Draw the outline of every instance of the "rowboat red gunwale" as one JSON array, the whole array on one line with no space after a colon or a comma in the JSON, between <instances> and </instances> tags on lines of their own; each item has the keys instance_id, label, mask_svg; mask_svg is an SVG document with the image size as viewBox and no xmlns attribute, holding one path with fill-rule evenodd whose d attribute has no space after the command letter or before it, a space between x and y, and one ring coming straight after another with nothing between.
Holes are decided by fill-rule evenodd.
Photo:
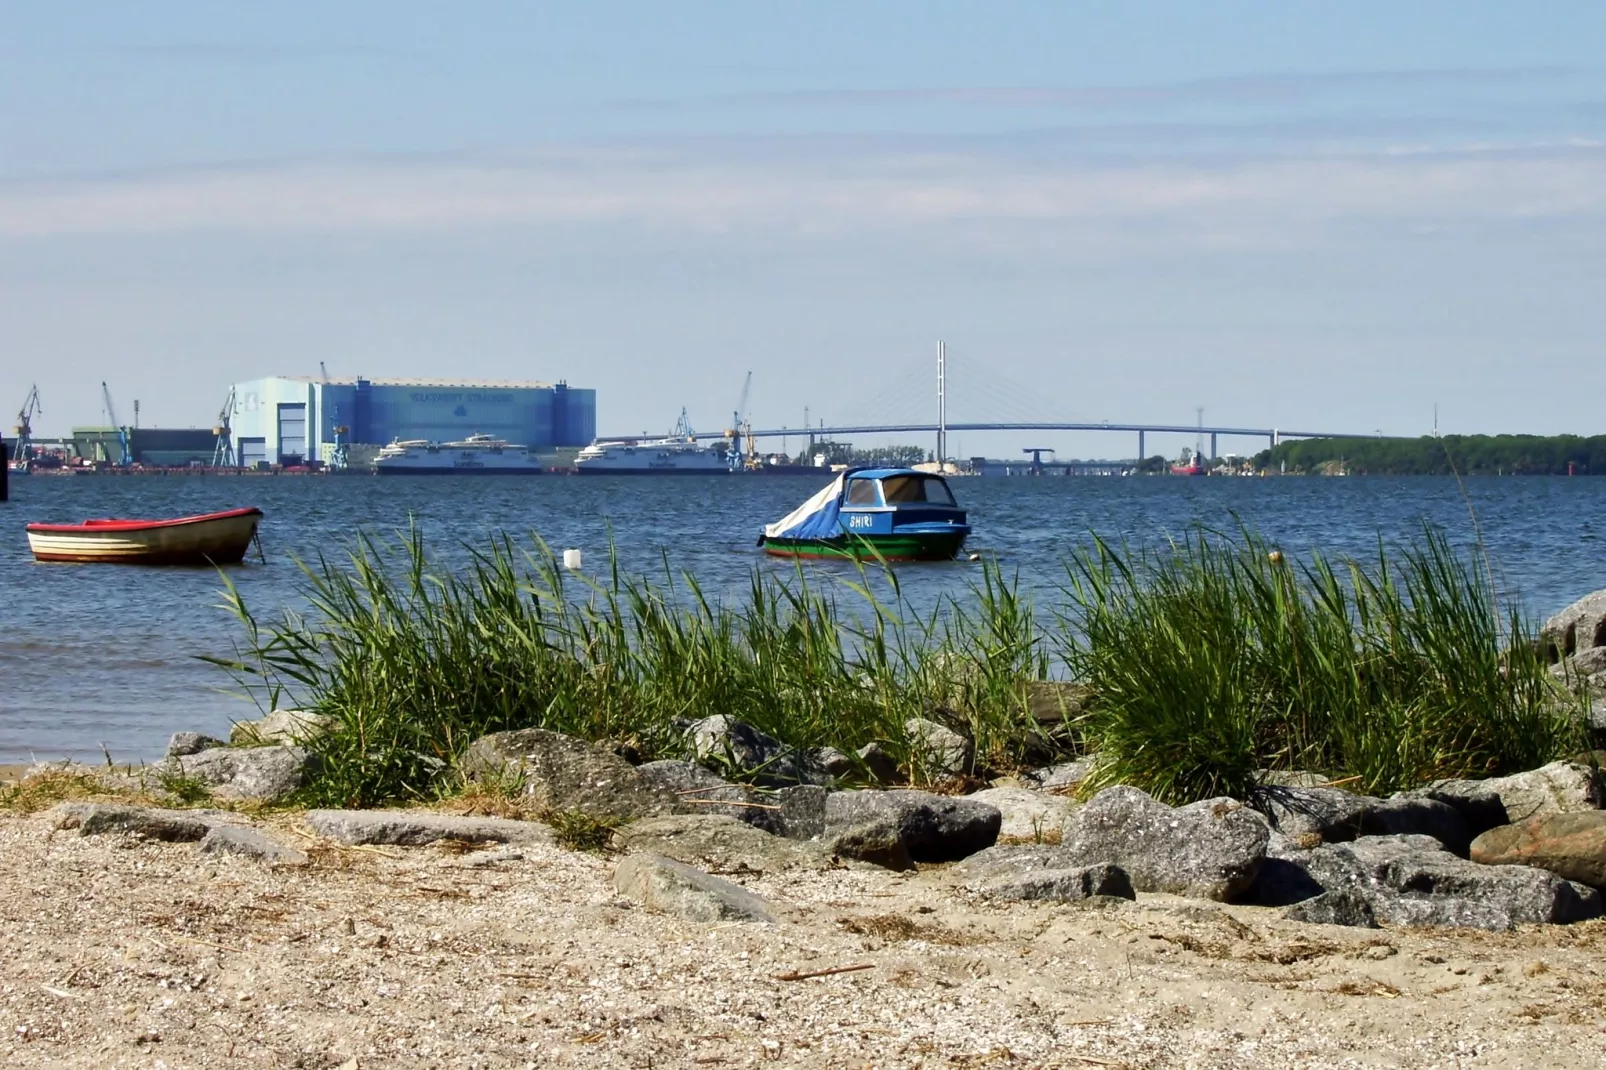
<instances>
[{"instance_id":1,"label":"rowboat red gunwale","mask_svg":"<svg viewBox=\"0 0 1606 1070\"><path fill-rule=\"evenodd\" d=\"M91 519L78 524L28 523L25 528L28 532L67 534L89 530L97 532L134 531L172 527L255 515L259 517L264 515L260 508L247 507L226 511L195 515L179 518L154 520L113 518Z\"/></svg>"},{"instance_id":2,"label":"rowboat red gunwale","mask_svg":"<svg viewBox=\"0 0 1606 1070\"><path fill-rule=\"evenodd\" d=\"M256 506L213 513L167 519L93 519L77 524L29 523L26 528L30 549L36 560L45 562L109 563L155 565L219 565L240 563L255 537L263 511Z\"/></svg>"}]
</instances>

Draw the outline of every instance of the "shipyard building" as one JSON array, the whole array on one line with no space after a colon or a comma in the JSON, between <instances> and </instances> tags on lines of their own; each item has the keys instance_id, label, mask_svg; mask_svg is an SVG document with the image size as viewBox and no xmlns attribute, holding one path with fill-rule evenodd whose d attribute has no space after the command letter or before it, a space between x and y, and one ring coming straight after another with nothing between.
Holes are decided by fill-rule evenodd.
<instances>
[{"instance_id":1,"label":"shipyard building","mask_svg":"<svg viewBox=\"0 0 1606 1070\"><path fill-rule=\"evenodd\" d=\"M230 426L240 464L251 468L263 463L293 465L333 458L337 428L344 428L339 437L347 444L383 445L398 440L458 441L479 432L540 451L588 445L596 434L595 390L570 388L566 383L372 379L338 380L274 377L235 383Z\"/></svg>"}]
</instances>

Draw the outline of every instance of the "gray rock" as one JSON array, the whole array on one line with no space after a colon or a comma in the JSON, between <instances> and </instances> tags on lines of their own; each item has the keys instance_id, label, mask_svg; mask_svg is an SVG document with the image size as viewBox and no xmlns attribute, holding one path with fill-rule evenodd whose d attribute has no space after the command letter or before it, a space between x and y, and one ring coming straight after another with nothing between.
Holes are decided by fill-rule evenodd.
<instances>
[{"instance_id":1,"label":"gray rock","mask_svg":"<svg viewBox=\"0 0 1606 1070\"><path fill-rule=\"evenodd\" d=\"M1550 667L1549 671L1551 675L1564 682L1575 683L1581 681L1593 683L1596 678L1606 671L1606 647L1594 647L1564 658Z\"/></svg>"},{"instance_id":2,"label":"gray rock","mask_svg":"<svg viewBox=\"0 0 1606 1070\"><path fill-rule=\"evenodd\" d=\"M1027 842L1058 842L1062 836L1065 823L1076 808L1076 804L1062 797L1022 787L992 787L965 796L970 800L991 805L1000 811L1002 817L999 838Z\"/></svg>"},{"instance_id":3,"label":"gray rock","mask_svg":"<svg viewBox=\"0 0 1606 1070\"><path fill-rule=\"evenodd\" d=\"M996 840L1003 817L996 808L981 802L911 790L831 792L825 799L825 836L828 847L837 854L895 868L907 868L910 863L954 861L991 846Z\"/></svg>"},{"instance_id":4,"label":"gray rock","mask_svg":"<svg viewBox=\"0 0 1606 1070\"><path fill-rule=\"evenodd\" d=\"M818 843L805 843L776 836L733 817L713 814L687 814L643 819L615 830L615 842L623 848L651 853L715 872L771 873L792 870L818 870L830 867L830 854Z\"/></svg>"},{"instance_id":5,"label":"gray rock","mask_svg":"<svg viewBox=\"0 0 1606 1070\"><path fill-rule=\"evenodd\" d=\"M1453 797L1493 792L1499 797L1505 816L1504 824L1514 824L1542 814L1580 812L1606 807L1606 782L1598 772L1580 763L1560 761L1552 763L1539 769L1507 776L1482 780L1445 780L1433 782L1419 792L1447 802Z\"/></svg>"},{"instance_id":6,"label":"gray rock","mask_svg":"<svg viewBox=\"0 0 1606 1070\"><path fill-rule=\"evenodd\" d=\"M58 830L77 829L82 836L116 833L124 833L166 842L196 842L206 836L216 822L197 812L105 803L63 803L52 809L53 828Z\"/></svg>"},{"instance_id":7,"label":"gray rock","mask_svg":"<svg viewBox=\"0 0 1606 1070\"><path fill-rule=\"evenodd\" d=\"M1331 782L1329 778L1321 774L1309 771L1295 770L1263 769L1256 771L1256 780L1259 785L1270 787L1293 788L1305 788L1328 787Z\"/></svg>"},{"instance_id":8,"label":"gray rock","mask_svg":"<svg viewBox=\"0 0 1606 1070\"><path fill-rule=\"evenodd\" d=\"M1253 882L1265 856L1270 832L1263 818L1234 800L1223 798L1207 800L1172 809L1135 788L1120 786L1105 789L1073 814L1065 826L1061 844L1073 864L1113 863L1126 871L1137 891L1170 893L1223 901L1246 891Z\"/></svg>"},{"instance_id":9,"label":"gray rock","mask_svg":"<svg viewBox=\"0 0 1606 1070\"><path fill-rule=\"evenodd\" d=\"M1577 653L1606 645L1606 589L1588 595L1559 612L1546 621L1539 634L1539 640L1547 654L1547 660L1554 662Z\"/></svg>"},{"instance_id":10,"label":"gray rock","mask_svg":"<svg viewBox=\"0 0 1606 1070\"><path fill-rule=\"evenodd\" d=\"M495 818L462 816L413 811L379 810L314 810L306 812L305 821L318 835L350 845L424 846L444 839L472 843L496 843L523 844L552 842L551 829L539 823Z\"/></svg>"},{"instance_id":11,"label":"gray rock","mask_svg":"<svg viewBox=\"0 0 1606 1070\"><path fill-rule=\"evenodd\" d=\"M560 811L576 810L594 817L611 817L627 821L674 812L678 800L672 792L640 774L636 767L604 747L543 729L529 729L489 734L468 746L459 767L469 779L496 781L504 785L514 783L541 808Z\"/></svg>"},{"instance_id":12,"label":"gray rock","mask_svg":"<svg viewBox=\"0 0 1606 1070\"><path fill-rule=\"evenodd\" d=\"M1600 894L1544 871L1523 866L1483 866L1448 853L1432 837L1420 836L1365 837L1350 843L1324 844L1311 850L1285 852L1288 862L1303 869L1322 892L1354 895L1366 901L1379 921L1396 925L1505 930L1522 923L1568 923L1600 915Z\"/></svg>"},{"instance_id":13,"label":"gray rock","mask_svg":"<svg viewBox=\"0 0 1606 1070\"><path fill-rule=\"evenodd\" d=\"M1455 809L1461 816L1470 836L1475 837L1488 829L1507 824L1506 810L1498 794L1482 786L1482 781L1440 781L1425 787L1398 793L1393 798L1424 798L1443 803Z\"/></svg>"},{"instance_id":14,"label":"gray rock","mask_svg":"<svg viewBox=\"0 0 1606 1070\"><path fill-rule=\"evenodd\" d=\"M175 733L171 736L165 753L167 757L176 757L193 755L202 751L225 746L225 741L198 732L183 731Z\"/></svg>"},{"instance_id":15,"label":"gray rock","mask_svg":"<svg viewBox=\"0 0 1606 1070\"><path fill-rule=\"evenodd\" d=\"M694 757L700 763L739 774L757 784L775 787L791 784L824 782L830 778L809 760L806 754L784 744L754 727L725 715L714 715L694 722L688 730L688 737Z\"/></svg>"},{"instance_id":16,"label":"gray rock","mask_svg":"<svg viewBox=\"0 0 1606 1070\"><path fill-rule=\"evenodd\" d=\"M989 898L1012 900L1071 901L1103 896L1132 900L1135 894L1130 878L1121 867L1108 864L1079 865L1062 849L1051 846L1021 845L999 845L965 859L954 869L966 889Z\"/></svg>"},{"instance_id":17,"label":"gray rock","mask_svg":"<svg viewBox=\"0 0 1606 1070\"><path fill-rule=\"evenodd\" d=\"M1386 800L1360 795L1329 787L1264 787L1257 789L1253 805L1266 816L1273 829L1293 838L1318 836L1325 842L1345 842L1364 835L1430 834L1455 853L1465 855L1472 838L1465 819L1455 807L1430 797L1400 795Z\"/></svg>"},{"instance_id":18,"label":"gray rock","mask_svg":"<svg viewBox=\"0 0 1606 1070\"><path fill-rule=\"evenodd\" d=\"M616 868L614 882L617 892L650 908L700 922L742 921L755 922L773 922L775 918L768 904L761 898L731 882L666 857L644 853L627 856Z\"/></svg>"},{"instance_id":19,"label":"gray rock","mask_svg":"<svg viewBox=\"0 0 1606 1070\"><path fill-rule=\"evenodd\" d=\"M1369 900L1352 891L1335 891L1323 893L1295 904L1284 913L1285 918L1306 923L1365 928L1379 928L1378 923Z\"/></svg>"},{"instance_id":20,"label":"gray rock","mask_svg":"<svg viewBox=\"0 0 1606 1070\"><path fill-rule=\"evenodd\" d=\"M969 773L973 767L974 751L971 741L957 732L937 722L922 718L909 718L904 725L908 738L912 764L917 773L928 779L944 779Z\"/></svg>"},{"instance_id":21,"label":"gray rock","mask_svg":"<svg viewBox=\"0 0 1606 1070\"><path fill-rule=\"evenodd\" d=\"M205 784L218 798L259 800L266 802L282 801L304 786L313 758L304 747L282 744L256 747L219 747L165 760L158 768L160 772L187 777Z\"/></svg>"},{"instance_id":22,"label":"gray rock","mask_svg":"<svg viewBox=\"0 0 1606 1070\"><path fill-rule=\"evenodd\" d=\"M832 746L824 746L813 749L810 756L811 762L827 775L833 778L843 777L853 772L856 766L851 756Z\"/></svg>"},{"instance_id":23,"label":"gray rock","mask_svg":"<svg viewBox=\"0 0 1606 1070\"><path fill-rule=\"evenodd\" d=\"M1070 796L1075 794L1094 769L1094 759L1089 756L1069 762L1065 762L1030 772L1022 778L1023 782L1051 794Z\"/></svg>"},{"instance_id":24,"label":"gray rock","mask_svg":"<svg viewBox=\"0 0 1606 1070\"><path fill-rule=\"evenodd\" d=\"M872 742L862 747L856 752L856 756L865 767L870 777L874 782L882 784L893 784L901 779L899 767L896 759L877 743Z\"/></svg>"},{"instance_id":25,"label":"gray rock","mask_svg":"<svg viewBox=\"0 0 1606 1070\"><path fill-rule=\"evenodd\" d=\"M234 745L251 746L276 743L305 744L327 733L333 718L308 711L292 710L275 710L259 720L238 722L232 726L229 742Z\"/></svg>"},{"instance_id":26,"label":"gray rock","mask_svg":"<svg viewBox=\"0 0 1606 1070\"><path fill-rule=\"evenodd\" d=\"M775 803L782 808L779 812L780 826L777 834L793 839L802 840L816 839L824 834L827 800L829 793L826 788L818 785L795 785L779 789L774 794Z\"/></svg>"},{"instance_id":27,"label":"gray rock","mask_svg":"<svg viewBox=\"0 0 1606 1070\"><path fill-rule=\"evenodd\" d=\"M1075 719L1085 710L1093 695L1092 689L1088 685L1077 682L1053 681L1032 681L1027 684L1027 703L1030 714L1037 723L1046 727L1053 727Z\"/></svg>"},{"instance_id":28,"label":"gray rock","mask_svg":"<svg viewBox=\"0 0 1606 1070\"><path fill-rule=\"evenodd\" d=\"M280 843L254 828L234 825L217 825L210 828L197 845L197 849L204 853L237 855L273 865L301 865L307 863L307 856L299 850Z\"/></svg>"},{"instance_id":29,"label":"gray rock","mask_svg":"<svg viewBox=\"0 0 1606 1070\"><path fill-rule=\"evenodd\" d=\"M676 810L681 812L716 814L733 817L774 833L781 834L783 822L773 792L763 791L748 785L731 783L695 762L669 759L645 763L635 768L640 777L674 796Z\"/></svg>"}]
</instances>

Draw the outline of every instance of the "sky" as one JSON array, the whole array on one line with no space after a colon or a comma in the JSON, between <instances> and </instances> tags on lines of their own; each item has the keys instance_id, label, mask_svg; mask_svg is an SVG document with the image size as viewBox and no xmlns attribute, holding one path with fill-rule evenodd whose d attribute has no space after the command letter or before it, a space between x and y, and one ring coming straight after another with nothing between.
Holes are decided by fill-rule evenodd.
<instances>
[{"instance_id":1,"label":"sky","mask_svg":"<svg viewBox=\"0 0 1606 1070\"><path fill-rule=\"evenodd\" d=\"M760 426L934 419L936 343L950 351L950 419L1194 423L1384 434L1444 432L1602 433L1606 366L1606 5L1597 2L1179 3L707 2L233 2L0 0L0 409L7 417L37 382L45 434L103 420L102 380L125 422L139 398L143 426L209 426L233 380L280 374L547 380L597 388L600 432L668 429L683 406L699 428L725 425L752 370L749 415ZM1129 456L1136 445L1101 435L997 434L960 439L958 453L1003 456L1041 445L1075 456ZM1192 439L1148 443L1173 455Z\"/></svg>"}]
</instances>

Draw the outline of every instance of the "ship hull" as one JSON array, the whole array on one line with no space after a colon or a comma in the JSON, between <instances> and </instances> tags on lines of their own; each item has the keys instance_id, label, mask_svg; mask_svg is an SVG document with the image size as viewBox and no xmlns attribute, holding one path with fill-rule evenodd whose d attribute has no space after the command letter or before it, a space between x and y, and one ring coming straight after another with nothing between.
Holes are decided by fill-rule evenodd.
<instances>
[{"instance_id":1,"label":"ship hull","mask_svg":"<svg viewBox=\"0 0 1606 1070\"><path fill-rule=\"evenodd\" d=\"M392 467L381 464L374 467L375 474L382 476L464 476L472 477L487 476L537 476L546 474L544 469L538 466L519 467Z\"/></svg>"},{"instance_id":2,"label":"ship hull","mask_svg":"<svg viewBox=\"0 0 1606 1070\"><path fill-rule=\"evenodd\" d=\"M625 475L638 476L719 476L731 474L728 469L721 467L695 468L691 467L606 467L600 468L581 464L574 467L577 475L594 476Z\"/></svg>"},{"instance_id":3,"label":"ship hull","mask_svg":"<svg viewBox=\"0 0 1606 1070\"><path fill-rule=\"evenodd\" d=\"M969 528L961 530L931 533L849 536L826 540L792 539L781 537L765 537L763 550L772 556L794 558L828 558L872 560L878 557L890 561L948 561L957 556L968 536Z\"/></svg>"}]
</instances>

